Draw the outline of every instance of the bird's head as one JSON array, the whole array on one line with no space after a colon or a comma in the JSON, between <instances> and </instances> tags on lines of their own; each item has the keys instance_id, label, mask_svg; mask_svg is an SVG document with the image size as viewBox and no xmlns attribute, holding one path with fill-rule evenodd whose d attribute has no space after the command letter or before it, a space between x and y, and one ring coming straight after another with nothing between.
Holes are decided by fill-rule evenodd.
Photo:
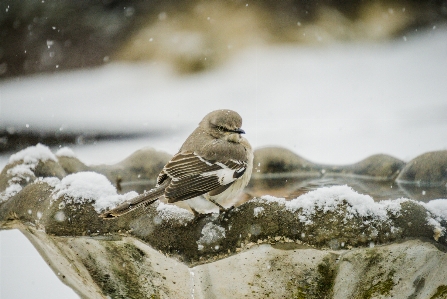
<instances>
[{"instance_id":1,"label":"bird's head","mask_svg":"<svg viewBox=\"0 0 447 299\"><path fill-rule=\"evenodd\" d=\"M202 127L214 137L219 139L223 139L232 142L239 142L241 138L240 134L245 134L245 131L241 129L242 123L242 119L240 115L236 112L231 110L226 109L222 109L211 112L205 116L198 126Z\"/></svg>"}]
</instances>

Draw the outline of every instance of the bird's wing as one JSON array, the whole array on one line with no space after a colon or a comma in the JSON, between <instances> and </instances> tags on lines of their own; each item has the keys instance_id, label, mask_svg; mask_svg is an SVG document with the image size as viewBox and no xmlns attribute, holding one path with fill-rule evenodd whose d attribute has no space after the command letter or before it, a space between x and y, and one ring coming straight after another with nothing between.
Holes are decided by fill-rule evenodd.
<instances>
[{"instance_id":1,"label":"bird's wing","mask_svg":"<svg viewBox=\"0 0 447 299\"><path fill-rule=\"evenodd\" d=\"M212 161L203 159L201 156L194 152L187 152L175 155L165 166L158 179L158 183L161 183L169 177L171 180L165 190L165 196L168 202L174 202L189 199L206 193L216 189L224 191L227 188L220 188L218 187L228 186L243 175L247 167L247 162L230 159L225 161Z\"/></svg>"},{"instance_id":2,"label":"bird's wing","mask_svg":"<svg viewBox=\"0 0 447 299\"><path fill-rule=\"evenodd\" d=\"M165 187L167 183L166 181L165 183L132 199L121 204L111 210L104 212L99 216L105 219L109 219L118 217L128 213L136 209L143 208L148 206L158 199L163 196Z\"/></svg>"}]
</instances>

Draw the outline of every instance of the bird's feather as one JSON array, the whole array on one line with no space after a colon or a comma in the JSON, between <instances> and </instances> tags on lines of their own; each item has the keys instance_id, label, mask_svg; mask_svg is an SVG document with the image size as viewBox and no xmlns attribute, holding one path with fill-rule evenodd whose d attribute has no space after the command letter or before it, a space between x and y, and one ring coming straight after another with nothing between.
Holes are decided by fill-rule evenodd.
<instances>
[{"instance_id":1,"label":"bird's feather","mask_svg":"<svg viewBox=\"0 0 447 299\"><path fill-rule=\"evenodd\" d=\"M216 189L221 190L218 194L226 189L231 184L243 174L246 168L246 163L241 161L234 160L222 161L212 161L204 159L196 153L188 152L176 154L169 163L168 162L159 176L159 181L163 181L166 175L171 178L171 180L165 191L165 196L170 203L189 199L206 193Z\"/></svg>"},{"instance_id":2,"label":"bird's feather","mask_svg":"<svg viewBox=\"0 0 447 299\"><path fill-rule=\"evenodd\" d=\"M105 212L100 217L107 219L118 217L128 213L136 209L148 206L158 199L164 195L164 190L166 186L167 182L159 186L136 197L119 205L113 209Z\"/></svg>"}]
</instances>

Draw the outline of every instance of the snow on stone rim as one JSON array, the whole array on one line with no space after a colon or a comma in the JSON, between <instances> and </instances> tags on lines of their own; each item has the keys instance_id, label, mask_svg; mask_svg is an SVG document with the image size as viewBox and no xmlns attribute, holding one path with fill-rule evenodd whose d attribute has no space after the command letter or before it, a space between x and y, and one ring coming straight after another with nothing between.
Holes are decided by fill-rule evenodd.
<instances>
[{"instance_id":1,"label":"snow on stone rim","mask_svg":"<svg viewBox=\"0 0 447 299\"><path fill-rule=\"evenodd\" d=\"M62 179L59 184L57 184L53 192L53 199L57 199L63 196L66 202L71 203L84 203L94 201L93 205L95 211L99 213L109 208L112 208L123 202L132 198L138 195L137 193L133 191L122 195L117 194L116 189L104 175L93 172L79 172L67 176Z\"/></svg>"},{"instance_id":2,"label":"snow on stone rim","mask_svg":"<svg viewBox=\"0 0 447 299\"><path fill-rule=\"evenodd\" d=\"M388 219L388 211L395 215L399 213L400 209L400 203L393 201L387 201L375 202L371 196L358 193L350 187L346 185L341 186L323 187L300 196L297 198L290 201L286 202L286 209L292 212L302 209L302 214L307 217L315 214L316 210L321 210L325 213L329 211L333 211L344 202L348 203L348 207L347 210L349 214L345 217L349 219L356 216L359 217L372 217L378 220L384 221Z\"/></svg>"},{"instance_id":3,"label":"snow on stone rim","mask_svg":"<svg viewBox=\"0 0 447 299\"><path fill-rule=\"evenodd\" d=\"M137 192L132 191L122 195L118 194L116 189L108 179L104 175L94 172L78 172L64 177L59 183L55 184L52 198L56 200L61 197L64 197L65 202L82 204L94 201L93 206L96 212L100 213L108 209L111 209L124 202L138 196ZM157 211L162 219L166 221L176 220L184 225L195 217L190 212L174 205L170 205L159 202L157 207Z\"/></svg>"},{"instance_id":4,"label":"snow on stone rim","mask_svg":"<svg viewBox=\"0 0 447 299\"><path fill-rule=\"evenodd\" d=\"M10 156L9 161L10 165L11 164L22 161L22 163L18 164L11 168L7 170L7 175L12 177L7 181L8 185L4 191L0 192L0 203L6 201L10 198L18 193L23 189L20 183L23 179L29 181L30 177L34 177L34 172L33 172L39 161L43 161L52 160L56 162L58 161L56 157L47 146L45 146L39 143L35 146L31 146L24 149Z\"/></svg>"},{"instance_id":5,"label":"snow on stone rim","mask_svg":"<svg viewBox=\"0 0 447 299\"><path fill-rule=\"evenodd\" d=\"M17 194L22 190L22 187L18 184L11 184L2 192L0 192L0 203L1 203L8 200L8 199Z\"/></svg>"},{"instance_id":6,"label":"snow on stone rim","mask_svg":"<svg viewBox=\"0 0 447 299\"><path fill-rule=\"evenodd\" d=\"M447 221L447 199L438 199L425 203L405 198L393 200L384 200L376 203L371 196L358 193L348 186L339 186L323 187L302 195L287 202L284 198L278 198L271 196L263 196L258 199L254 199L255 202L266 203L276 203L285 207L285 209L293 213L299 211L298 219L306 224L313 224L312 218L317 211L330 212L334 212L340 206L347 202L347 215L345 215L345 221L356 217L367 217L375 221L384 222L389 220L389 214L396 216L400 215L401 205L402 203L410 201L423 206L427 209L427 224L433 227L435 234L435 239L446 234L446 230L440 224L441 221ZM369 224L370 220L366 220L364 224Z\"/></svg>"},{"instance_id":7,"label":"snow on stone rim","mask_svg":"<svg viewBox=\"0 0 447 299\"><path fill-rule=\"evenodd\" d=\"M60 148L56 153L56 156L61 157L72 157L76 158L76 156L74 152L71 148L67 147L62 147L64 148Z\"/></svg>"},{"instance_id":8,"label":"snow on stone rim","mask_svg":"<svg viewBox=\"0 0 447 299\"><path fill-rule=\"evenodd\" d=\"M424 205L428 211L429 211L435 216L439 218L439 221L443 220L447 220L447 199L437 199L427 202L429 203L424 203Z\"/></svg>"},{"instance_id":9,"label":"snow on stone rim","mask_svg":"<svg viewBox=\"0 0 447 299\"><path fill-rule=\"evenodd\" d=\"M190 221L194 219L194 217L192 213L191 213L187 210L171 204L166 204L162 202L159 201L156 210L161 218L166 221L176 220L181 224L185 224Z\"/></svg>"},{"instance_id":10,"label":"snow on stone rim","mask_svg":"<svg viewBox=\"0 0 447 299\"><path fill-rule=\"evenodd\" d=\"M432 200L427 203L421 203L430 213L434 217L427 216L427 221L434 229L434 237L436 241L442 236L446 235L446 230L441 224L442 221L447 221L447 199L435 199L437 200Z\"/></svg>"},{"instance_id":11,"label":"snow on stone rim","mask_svg":"<svg viewBox=\"0 0 447 299\"><path fill-rule=\"evenodd\" d=\"M44 161L51 160L57 162L57 158L51 151L47 146L38 143L37 145L28 147L10 156L9 163L12 163L23 160L25 164L37 164L39 160Z\"/></svg>"},{"instance_id":12,"label":"snow on stone rim","mask_svg":"<svg viewBox=\"0 0 447 299\"><path fill-rule=\"evenodd\" d=\"M277 198L270 196L262 196L259 202L276 202L285 206L286 210L293 212L301 210L299 218L301 222L308 224L312 223L311 217L318 211L329 212L334 211L344 203L348 203L347 212L345 219L351 219L354 217L370 217L375 220L384 221L388 220L388 212L396 216L400 211L400 203L408 199L394 200L388 200L379 202L375 202L371 196L358 193L350 187L346 185L339 186L323 187L309 192L289 201L282 198Z\"/></svg>"}]
</instances>

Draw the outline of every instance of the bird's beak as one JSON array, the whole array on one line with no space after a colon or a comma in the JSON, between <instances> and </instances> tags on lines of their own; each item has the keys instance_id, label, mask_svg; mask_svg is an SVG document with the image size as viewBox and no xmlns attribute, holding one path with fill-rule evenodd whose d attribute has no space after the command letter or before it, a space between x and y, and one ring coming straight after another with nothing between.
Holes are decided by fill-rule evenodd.
<instances>
[{"instance_id":1,"label":"bird's beak","mask_svg":"<svg viewBox=\"0 0 447 299\"><path fill-rule=\"evenodd\" d=\"M241 134L245 134L245 131L244 130L239 128L240 129L235 130L235 132Z\"/></svg>"}]
</instances>

